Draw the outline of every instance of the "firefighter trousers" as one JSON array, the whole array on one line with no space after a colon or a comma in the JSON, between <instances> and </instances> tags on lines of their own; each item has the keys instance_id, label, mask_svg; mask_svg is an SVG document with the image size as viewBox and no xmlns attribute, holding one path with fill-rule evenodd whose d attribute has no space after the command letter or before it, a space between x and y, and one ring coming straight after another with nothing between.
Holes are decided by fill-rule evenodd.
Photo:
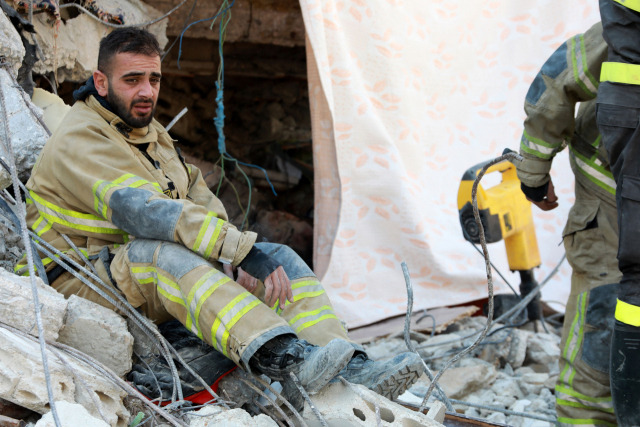
<instances>
[{"instance_id":1,"label":"firefighter trousers","mask_svg":"<svg viewBox=\"0 0 640 427\"><path fill-rule=\"evenodd\" d=\"M157 324L176 318L195 334L237 364L247 368L249 360L264 343L278 335L292 334L313 344L321 346L336 338L350 341L340 320L335 314L325 290L311 270L297 254L287 246L271 243L256 243L256 247L265 252L281 263L291 282L294 302L287 301L284 309L280 309L277 302L270 308L264 302L265 287L261 281L252 294L222 272L222 266L213 264L181 245L170 242L144 239L136 239L117 249L107 272L111 273L112 282L132 305ZM76 294L106 306L110 305L78 280L66 274L53 286L65 295ZM96 266L102 278L106 279L104 263L97 259ZM354 348L362 350L356 343Z\"/></svg>"},{"instance_id":2,"label":"firefighter trousers","mask_svg":"<svg viewBox=\"0 0 640 427\"><path fill-rule=\"evenodd\" d=\"M561 344L560 371L556 385L556 407L559 425L564 426L612 426L616 425L609 382L609 350L618 285L621 275L617 267L616 253L618 246L616 208L612 200L605 200L596 192L576 181L576 201L569 214L569 218L562 236L568 260L572 268L571 291L566 307Z\"/></svg>"}]
</instances>

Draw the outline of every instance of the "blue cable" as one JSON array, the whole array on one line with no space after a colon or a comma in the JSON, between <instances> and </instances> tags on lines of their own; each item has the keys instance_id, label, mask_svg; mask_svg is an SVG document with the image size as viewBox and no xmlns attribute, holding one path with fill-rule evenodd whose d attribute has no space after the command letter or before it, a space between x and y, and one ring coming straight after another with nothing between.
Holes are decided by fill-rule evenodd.
<instances>
[{"instance_id":1,"label":"blue cable","mask_svg":"<svg viewBox=\"0 0 640 427\"><path fill-rule=\"evenodd\" d=\"M213 120L218 136L218 149L220 154L229 161L233 161L241 165L258 169L262 171L274 195L277 196L275 189L269 178L266 170L259 166L246 163L239 161L233 157L227 152L224 131L224 121L225 117L224 110L223 94L224 88L224 76L223 35L224 20L224 16L220 23L219 30L219 54L220 60L219 77L215 84L216 86L216 114ZM177 65L180 70L179 63L182 51L182 38L186 31L193 25L199 23L217 19L218 17L227 13L236 2L233 0L229 6L219 12L214 16L210 18L201 19L190 24L184 28L180 35L179 47Z\"/></svg>"}]
</instances>

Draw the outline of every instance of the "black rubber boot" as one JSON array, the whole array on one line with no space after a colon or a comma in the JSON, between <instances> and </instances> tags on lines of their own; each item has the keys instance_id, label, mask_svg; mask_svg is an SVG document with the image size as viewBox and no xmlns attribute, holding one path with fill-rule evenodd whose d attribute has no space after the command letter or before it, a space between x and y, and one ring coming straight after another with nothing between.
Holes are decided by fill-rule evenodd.
<instances>
[{"instance_id":1,"label":"black rubber boot","mask_svg":"<svg viewBox=\"0 0 640 427\"><path fill-rule=\"evenodd\" d=\"M613 332L611 346L610 373L611 389L614 409L620 427L640 426L640 328L622 323L616 320Z\"/></svg>"},{"instance_id":2,"label":"black rubber boot","mask_svg":"<svg viewBox=\"0 0 640 427\"><path fill-rule=\"evenodd\" d=\"M394 400L408 389L411 385L415 383L423 372L424 367L420 358L417 354L409 352L405 352L385 361L374 361L370 359L363 353L357 354L339 374L346 380L355 384L360 384L389 399Z\"/></svg>"},{"instance_id":3,"label":"black rubber boot","mask_svg":"<svg viewBox=\"0 0 640 427\"><path fill-rule=\"evenodd\" d=\"M323 347L313 345L303 340L298 339L291 335L285 335L274 338L258 349L248 364L252 370L265 375L274 381L290 381L290 372L294 373L299 379L301 384L308 393L314 393L320 390L348 364L355 350L351 343L336 338Z\"/></svg>"}]
</instances>

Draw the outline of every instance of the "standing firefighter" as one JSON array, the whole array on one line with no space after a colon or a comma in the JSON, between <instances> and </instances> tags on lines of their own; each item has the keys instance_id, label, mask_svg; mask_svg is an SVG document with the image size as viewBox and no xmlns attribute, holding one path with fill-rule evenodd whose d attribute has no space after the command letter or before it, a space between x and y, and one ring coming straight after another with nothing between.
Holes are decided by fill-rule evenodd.
<instances>
[{"instance_id":1,"label":"standing firefighter","mask_svg":"<svg viewBox=\"0 0 640 427\"><path fill-rule=\"evenodd\" d=\"M65 234L92 259L103 281L113 284L133 306L158 324L174 318L236 364L280 381L289 379L289 372L295 373L309 392L317 391L337 375L366 386L393 399L417 379L423 367L418 356L407 352L385 363L369 360L360 346L350 342L324 290L312 271L288 246L256 242L256 233L239 231L229 222L222 203L209 191L198 168L184 162L167 131L153 118L161 85L160 49L154 36L142 29L127 28L114 30L100 42L98 69L84 86L73 94L77 100L43 150L27 185L34 202L28 206L28 222L34 232L64 252L74 255L61 235ZM48 268L51 285L66 296L75 294L108 306L105 301L69 273L59 275L53 262Z\"/></svg>"},{"instance_id":2,"label":"standing firefighter","mask_svg":"<svg viewBox=\"0 0 640 427\"><path fill-rule=\"evenodd\" d=\"M616 254L618 243L617 213L615 204L616 186L595 120L595 99L599 84L600 68L606 56L607 46L602 36L602 25L598 23L585 33L571 38L559 47L545 63L527 93L525 105L526 116L520 151L525 160L517 165L523 191L528 199L541 209L547 211L559 206L549 172L555 154L568 145L571 166L575 176L575 202L570 211L563 237L567 258L572 268L571 292L566 308L561 347L560 372L556 386L556 406L559 425L616 425L609 383L609 350L618 283L622 275L617 267ZM578 102L582 103L575 119L575 107Z\"/></svg>"},{"instance_id":3,"label":"standing firefighter","mask_svg":"<svg viewBox=\"0 0 640 427\"><path fill-rule=\"evenodd\" d=\"M640 338L640 3L636 0L599 0L604 39L608 45L608 59L602 66L600 88L597 99L597 123L609 156L611 168L618 190L616 196L619 230L618 262L622 277L615 312L615 324L611 342L611 363L610 376L614 407L619 424L625 426L640 425Z\"/></svg>"}]
</instances>

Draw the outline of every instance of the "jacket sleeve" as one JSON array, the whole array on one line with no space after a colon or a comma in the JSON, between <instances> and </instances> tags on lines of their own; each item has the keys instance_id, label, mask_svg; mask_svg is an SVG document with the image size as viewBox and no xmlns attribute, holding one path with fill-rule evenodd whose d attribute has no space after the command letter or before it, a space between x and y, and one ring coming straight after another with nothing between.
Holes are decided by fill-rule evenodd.
<instances>
[{"instance_id":1,"label":"jacket sleeve","mask_svg":"<svg viewBox=\"0 0 640 427\"><path fill-rule=\"evenodd\" d=\"M596 98L599 83L601 63L606 60L607 46L602 36L602 25L598 22L585 33L574 36L561 45L547 60L536 76L527 93L524 106L526 115L520 146L520 154L524 157L523 161L516 165L519 177L523 184L529 187L540 187L549 181L549 173L554 156L566 146L573 137L575 126L575 111L577 103Z\"/></svg>"},{"instance_id":2,"label":"jacket sleeve","mask_svg":"<svg viewBox=\"0 0 640 427\"><path fill-rule=\"evenodd\" d=\"M66 138L78 138L84 142L81 149L60 153L60 160L65 159L59 172L65 175L65 182L70 186L68 190L88 212L94 213L134 237L178 242L207 259L238 265L250 250L256 238L255 233L238 231L235 226L226 220L226 214L219 200L207 189L198 170L192 186L193 199L173 199L163 193L161 188L125 141L111 139L100 130L85 129L77 131L78 135L66 134ZM215 206L220 206L221 213L211 209Z\"/></svg>"}]
</instances>

